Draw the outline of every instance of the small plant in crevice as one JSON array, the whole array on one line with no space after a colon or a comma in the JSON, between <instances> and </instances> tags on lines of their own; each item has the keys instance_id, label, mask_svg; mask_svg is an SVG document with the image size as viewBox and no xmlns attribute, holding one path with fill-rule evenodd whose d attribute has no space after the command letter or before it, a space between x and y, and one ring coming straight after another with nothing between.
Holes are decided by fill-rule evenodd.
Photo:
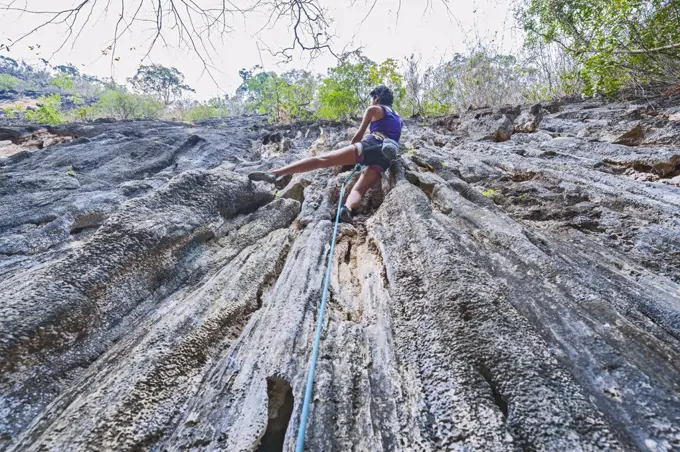
<instances>
[{"instance_id":1,"label":"small plant in crevice","mask_svg":"<svg viewBox=\"0 0 680 452\"><path fill-rule=\"evenodd\" d=\"M490 199L492 199L501 192L497 191L499 190L489 189L481 192L486 197Z\"/></svg>"}]
</instances>

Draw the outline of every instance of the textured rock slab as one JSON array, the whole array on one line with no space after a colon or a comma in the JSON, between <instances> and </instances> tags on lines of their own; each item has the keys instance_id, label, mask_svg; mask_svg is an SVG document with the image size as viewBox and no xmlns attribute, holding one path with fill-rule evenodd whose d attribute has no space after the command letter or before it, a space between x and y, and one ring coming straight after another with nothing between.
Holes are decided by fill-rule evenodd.
<instances>
[{"instance_id":1,"label":"textured rock slab","mask_svg":"<svg viewBox=\"0 0 680 452\"><path fill-rule=\"evenodd\" d=\"M479 113L464 115L461 119L460 129L464 132L474 141L491 141L500 142L509 140L514 130L513 118L501 113L492 113L488 115L482 115Z\"/></svg>"},{"instance_id":2,"label":"textured rock slab","mask_svg":"<svg viewBox=\"0 0 680 452\"><path fill-rule=\"evenodd\" d=\"M673 450L680 447L680 190L673 184L678 166L673 105L606 104L592 101L474 111L429 123L409 122L402 141L405 152L360 204L354 225L343 225L331 270L331 284L306 442L308 450ZM0 163L0 349L7 358L0 366L1 447L10 450L257 450L294 448L339 185L347 172L331 169L304 175L276 196L271 186L250 183L244 174L324 152L347 139L345 127L329 123L273 127L260 118L235 118L188 125L159 122L103 123L57 127L51 133L74 138L73 142L11 156ZM639 123L645 136L623 145L611 143ZM509 140L494 141L500 125Z\"/></svg>"}]
</instances>

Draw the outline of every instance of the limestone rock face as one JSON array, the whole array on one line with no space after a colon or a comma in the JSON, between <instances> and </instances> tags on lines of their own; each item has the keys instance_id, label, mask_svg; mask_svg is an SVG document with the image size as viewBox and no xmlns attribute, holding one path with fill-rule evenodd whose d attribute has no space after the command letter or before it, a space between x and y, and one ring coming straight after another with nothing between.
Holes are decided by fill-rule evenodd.
<instances>
[{"instance_id":1,"label":"limestone rock face","mask_svg":"<svg viewBox=\"0 0 680 452\"><path fill-rule=\"evenodd\" d=\"M509 140L514 130L514 115L500 111L496 112L489 110L476 111L468 112L460 118L461 130L468 135L471 140L476 141L489 141L500 142Z\"/></svg>"},{"instance_id":2,"label":"limestone rock face","mask_svg":"<svg viewBox=\"0 0 680 452\"><path fill-rule=\"evenodd\" d=\"M680 161L675 104L656 105L655 114L634 104L605 104L591 101L474 112L434 122L408 122L401 142L406 151L362 201L353 225L342 225L331 270L331 282L306 443L307 450L674 450L680 447ZM340 183L348 172L329 169L298 176L281 192L246 178L248 171L271 168L329 149L346 139L346 125L329 123L271 126L262 118L241 117L189 125L163 122L104 122L51 128L49 133L72 141L37 149L18 150L0 159L0 444L2 450L294 450ZM19 148L27 130L24 125L7 123L0 130Z\"/></svg>"},{"instance_id":3,"label":"limestone rock face","mask_svg":"<svg viewBox=\"0 0 680 452\"><path fill-rule=\"evenodd\" d=\"M522 112L518 118L515 121L514 131L521 133L533 133L537 131L542 118L545 113L549 113L548 110L543 110L541 103L536 103L528 111Z\"/></svg>"}]
</instances>

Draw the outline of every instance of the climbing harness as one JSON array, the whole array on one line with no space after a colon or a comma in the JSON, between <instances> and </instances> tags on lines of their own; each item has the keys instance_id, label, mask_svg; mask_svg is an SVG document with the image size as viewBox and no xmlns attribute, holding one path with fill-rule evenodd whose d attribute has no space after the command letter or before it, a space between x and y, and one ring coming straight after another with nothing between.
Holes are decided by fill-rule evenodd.
<instances>
[{"instance_id":1,"label":"climbing harness","mask_svg":"<svg viewBox=\"0 0 680 452\"><path fill-rule=\"evenodd\" d=\"M324 313L328 294L332 262L337 235L340 213L346 184L361 167L358 163L352 171L344 180L341 187L331 244L329 255L322 296L312 354L306 386L305 394L296 445L296 452L303 452L306 428L312 396L315 371L318 355L323 324Z\"/></svg>"}]
</instances>

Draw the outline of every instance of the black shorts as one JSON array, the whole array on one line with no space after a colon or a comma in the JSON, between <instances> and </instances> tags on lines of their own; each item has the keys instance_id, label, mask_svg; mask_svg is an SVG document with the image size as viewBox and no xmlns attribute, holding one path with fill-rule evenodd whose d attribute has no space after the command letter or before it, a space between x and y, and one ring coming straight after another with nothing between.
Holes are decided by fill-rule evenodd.
<instances>
[{"instance_id":1,"label":"black shorts","mask_svg":"<svg viewBox=\"0 0 680 452\"><path fill-rule=\"evenodd\" d=\"M369 135L359 143L357 143L356 162L368 167L380 175L389 168L391 164L391 159L386 156L383 152L383 142L384 141L373 135Z\"/></svg>"}]
</instances>

